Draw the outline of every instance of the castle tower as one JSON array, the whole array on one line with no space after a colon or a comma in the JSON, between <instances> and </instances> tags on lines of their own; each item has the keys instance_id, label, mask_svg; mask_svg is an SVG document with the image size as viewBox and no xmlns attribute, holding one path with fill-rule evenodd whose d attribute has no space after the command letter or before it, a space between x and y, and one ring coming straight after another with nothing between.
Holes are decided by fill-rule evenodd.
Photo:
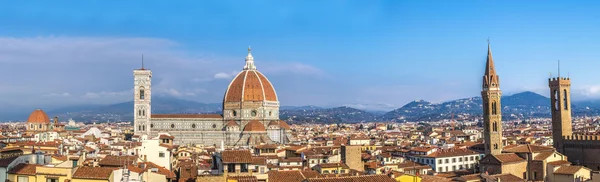
<instances>
[{"instance_id":1,"label":"castle tower","mask_svg":"<svg viewBox=\"0 0 600 182\"><path fill-rule=\"evenodd\" d=\"M552 122L553 144L557 151L564 154L563 141L563 137L572 135L571 113L570 109L571 105L570 90L571 83L569 78L561 78L559 74L559 77L549 79L549 83L551 103Z\"/></svg>"},{"instance_id":2,"label":"castle tower","mask_svg":"<svg viewBox=\"0 0 600 182\"><path fill-rule=\"evenodd\" d=\"M493 154L491 155L501 154L503 146L502 141L502 132L501 99L501 94L499 78L496 72L494 65L491 49L489 42L488 43L488 51L485 74L483 77L482 91L483 109L484 129L485 149L485 154Z\"/></svg>"},{"instance_id":3,"label":"castle tower","mask_svg":"<svg viewBox=\"0 0 600 182\"><path fill-rule=\"evenodd\" d=\"M152 74L151 70L145 69L142 62L142 68L133 71L134 77L134 134L139 135L145 134L150 135L150 131L151 125L150 121L151 111L151 80Z\"/></svg>"}]
</instances>

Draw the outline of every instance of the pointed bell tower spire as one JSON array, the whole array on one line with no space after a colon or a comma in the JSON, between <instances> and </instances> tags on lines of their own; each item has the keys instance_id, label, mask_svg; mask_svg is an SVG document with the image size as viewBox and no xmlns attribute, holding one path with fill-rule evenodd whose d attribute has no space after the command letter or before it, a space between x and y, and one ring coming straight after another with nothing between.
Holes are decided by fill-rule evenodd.
<instances>
[{"instance_id":1,"label":"pointed bell tower spire","mask_svg":"<svg viewBox=\"0 0 600 182\"><path fill-rule=\"evenodd\" d=\"M490 42L488 38L488 49L486 65L484 78L483 81L483 89L495 88L499 88L499 78L497 74L496 75L496 70L494 64L491 48Z\"/></svg>"},{"instance_id":2,"label":"pointed bell tower spire","mask_svg":"<svg viewBox=\"0 0 600 182\"><path fill-rule=\"evenodd\" d=\"M252 55L251 52L251 48L249 45L248 50L248 54L245 60L245 64L246 63L243 70L256 70L256 68L254 64L254 60Z\"/></svg>"}]
</instances>

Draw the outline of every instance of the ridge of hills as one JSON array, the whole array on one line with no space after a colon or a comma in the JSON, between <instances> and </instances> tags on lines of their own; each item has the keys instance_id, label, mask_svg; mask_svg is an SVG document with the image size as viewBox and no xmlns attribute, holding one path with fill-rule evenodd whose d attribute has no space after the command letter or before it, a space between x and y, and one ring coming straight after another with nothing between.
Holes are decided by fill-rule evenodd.
<instances>
[{"instance_id":1,"label":"ridge of hills","mask_svg":"<svg viewBox=\"0 0 600 182\"><path fill-rule=\"evenodd\" d=\"M450 119L453 115L456 120L475 119L481 117L482 109L482 97L470 97L439 103L433 103L422 100L417 100L410 102L399 108L388 112L376 111L367 111L346 106L328 108L313 106L280 106L280 119L295 123L337 123L341 122L348 123L377 121L375 122L390 121L400 122L421 121L433 121L445 119ZM59 116L63 122L67 118L71 118L77 121L131 121L133 117L133 101L107 105L81 105L65 107L47 111L49 116ZM528 91L502 97L501 102L503 115L503 119L524 119L534 117L550 117L550 99L536 93ZM152 103L152 113L222 113L222 103L204 103L168 97L154 97ZM600 101L587 100L572 103L573 116L592 116L600 114ZM30 110L21 112L12 111L10 115L0 114L0 120L26 120Z\"/></svg>"}]
</instances>

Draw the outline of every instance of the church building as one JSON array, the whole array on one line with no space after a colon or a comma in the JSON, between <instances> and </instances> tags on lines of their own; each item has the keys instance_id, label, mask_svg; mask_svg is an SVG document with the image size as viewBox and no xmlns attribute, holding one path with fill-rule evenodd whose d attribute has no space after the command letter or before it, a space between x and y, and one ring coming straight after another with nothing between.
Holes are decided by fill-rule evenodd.
<instances>
[{"instance_id":1,"label":"church building","mask_svg":"<svg viewBox=\"0 0 600 182\"><path fill-rule=\"evenodd\" d=\"M165 132L175 137L174 144L218 145L223 144L230 146L246 146L276 143L287 143L291 137L290 126L285 122L279 119L279 101L275 90L268 78L258 71L254 63L254 59L249 48L244 67L240 73L233 78L224 94L222 114L153 114L151 104L151 84L152 74L151 70L143 68L134 70L134 131L136 135L147 135L154 137L160 132Z\"/></svg>"}]
</instances>

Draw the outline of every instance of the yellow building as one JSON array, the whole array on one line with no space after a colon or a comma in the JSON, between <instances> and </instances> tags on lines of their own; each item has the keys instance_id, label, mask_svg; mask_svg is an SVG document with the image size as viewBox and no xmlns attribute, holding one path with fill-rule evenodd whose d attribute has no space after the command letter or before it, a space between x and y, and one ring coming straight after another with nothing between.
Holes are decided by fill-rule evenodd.
<instances>
[{"instance_id":1,"label":"yellow building","mask_svg":"<svg viewBox=\"0 0 600 182\"><path fill-rule=\"evenodd\" d=\"M7 179L13 182L55 182L64 181L71 178L72 170L71 168L48 167L35 164L24 164L24 163L16 166L8 172Z\"/></svg>"},{"instance_id":2,"label":"yellow building","mask_svg":"<svg viewBox=\"0 0 600 182\"><path fill-rule=\"evenodd\" d=\"M403 174L394 178L397 182L421 182L421 177L408 174Z\"/></svg>"},{"instance_id":3,"label":"yellow building","mask_svg":"<svg viewBox=\"0 0 600 182\"><path fill-rule=\"evenodd\" d=\"M45 166L34 164L24 164L24 163L16 166L8 172L7 179L12 182L62 182L69 180L72 182L113 182L113 172L117 168L95 167L86 167L70 168L49 166ZM72 171L75 170L75 173Z\"/></svg>"}]
</instances>

